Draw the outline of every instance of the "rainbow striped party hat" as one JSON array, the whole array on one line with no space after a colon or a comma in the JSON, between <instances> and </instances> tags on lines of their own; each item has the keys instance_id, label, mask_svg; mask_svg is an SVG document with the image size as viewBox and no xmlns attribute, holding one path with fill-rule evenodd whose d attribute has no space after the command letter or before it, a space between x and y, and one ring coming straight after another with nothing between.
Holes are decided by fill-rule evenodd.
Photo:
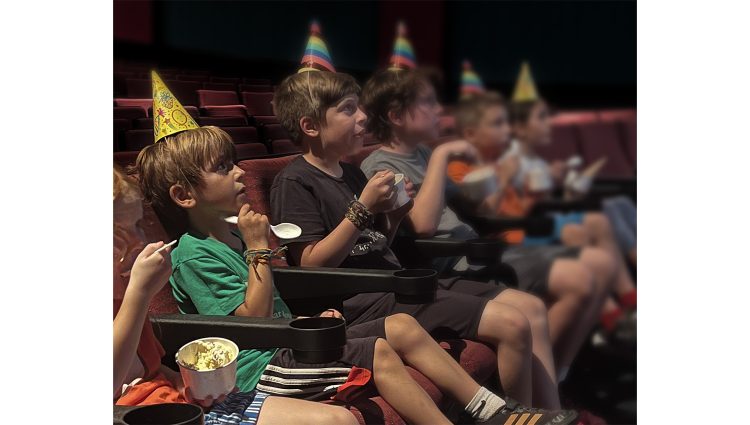
<instances>
[{"instance_id":1,"label":"rainbow striped party hat","mask_svg":"<svg viewBox=\"0 0 750 425\"><path fill-rule=\"evenodd\" d=\"M155 143L167 136L186 130L195 129L199 128L199 126L166 86L156 72L151 71L153 99L153 119Z\"/></svg>"},{"instance_id":2,"label":"rainbow striped party hat","mask_svg":"<svg viewBox=\"0 0 750 425\"><path fill-rule=\"evenodd\" d=\"M520 102L535 101L539 99L537 89L531 74L530 67L526 60L522 64L521 70L516 83L512 99L513 102Z\"/></svg>"},{"instance_id":3,"label":"rainbow striped party hat","mask_svg":"<svg viewBox=\"0 0 750 425\"><path fill-rule=\"evenodd\" d=\"M336 72L334 67L326 44L321 35L320 27L317 21L312 21L310 28L310 36L303 56L301 62L301 66L297 73L312 71L323 71Z\"/></svg>"},{"instance_id":4,"label":"rainbow striped party hat","mask_svg":"<svg viewBox=\"0 0 750 425\"><path fill-rule=\"evenodd\" d=\"M397 26L397 34L393 50L388 69L393 70L411 69L416 68L416 60L413 48L407 37L406 23L400 21Z\"/></svg>"},{"instance_id":5,"label":"rainbow striped party hat","mask_svg":"<svg viewBox=\"0 0 750 425\"><path fill-rule=\"evenodd\" d=\"M471 63L467 60L463 60L463 70L461 80L460 94L462 97L473 94L485 92L483 84L479 76L473 69Z\"/></svg>"}]
</instances>

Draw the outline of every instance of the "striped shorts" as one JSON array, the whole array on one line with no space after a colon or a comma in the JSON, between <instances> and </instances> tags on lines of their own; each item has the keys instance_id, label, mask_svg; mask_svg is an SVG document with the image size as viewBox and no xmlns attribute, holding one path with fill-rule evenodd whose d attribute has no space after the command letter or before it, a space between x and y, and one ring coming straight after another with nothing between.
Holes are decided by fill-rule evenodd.
<instances>
[{"instance_id":1,"label":"striped shorts","mask_svg":"<svg viewBox=\"0 0 750 425\"><path fill-rule=\"evenodd\" d=\"M252 391L243 393L232 393L221 403L214 405L209 413L204 416L205 425L256 425L264 400L270 395L259 391Z\"/></svg>"},{"instance_id":2,"label":"striped shorts","mask_svg":"<svg viewBox=\"0 0 750 425\"><path fill-rule=\"evenodd\" d=\"M257 390L274 395L300 398L310 400L322 400L336 394L340 387L349 380L351 371L355 368L373 371L374 353L375 344L378 338L385 338L385 318L380 318L372 321L347 327L347 343L341 358L333 362L322 364L311 364L298 362L294 357L291 349L285 348L279 349L265 369L257 385Z\"/></svg>"}]
</instances>

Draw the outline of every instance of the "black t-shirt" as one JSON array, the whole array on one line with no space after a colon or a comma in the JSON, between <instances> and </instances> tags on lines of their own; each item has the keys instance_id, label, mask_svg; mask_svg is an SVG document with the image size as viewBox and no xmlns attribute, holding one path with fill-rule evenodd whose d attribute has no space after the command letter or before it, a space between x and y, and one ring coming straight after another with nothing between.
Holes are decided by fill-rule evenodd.
<instances>
[{"instance_id":1,"label":"black t-shirt","mask_svg":"<svg viewBox=\"0 0 750 425\"><path fill-rule=\"evenodd\" d=\"M344 173L341 178L333 177L318 169L299 156L277 175L271 187L271 200L272 220L276 223L287 222L296 224L302 228L301 236L295 239L282 241L286 245L296 243L322 240L336 228L345 217L349 202L360 196L368 181L360 169L350 164L340 163ZM388 246L387 236L369 227L361 233L353 249L340 267L380 269L401 269L400 263ZM293 259L288 256L289 263L294 266Z\"/></svg>"}]
</instances>

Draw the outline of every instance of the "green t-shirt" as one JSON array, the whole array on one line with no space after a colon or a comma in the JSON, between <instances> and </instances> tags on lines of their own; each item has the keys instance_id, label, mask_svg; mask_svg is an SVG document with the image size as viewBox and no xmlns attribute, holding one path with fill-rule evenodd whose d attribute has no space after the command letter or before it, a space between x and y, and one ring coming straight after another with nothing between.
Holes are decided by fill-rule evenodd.
<instances>
[{"instance_id":1,"label":"green t-shirt","mask_svg":"<svg viewBox=\"0 0 750 425\"><path fill-rule=\"evenodd\" d=\"M185 314L230 315L244 301L248 278L248 267L241 253L215 239L193 232L188 232L181 237L177 247L171 252L172 270L170 281L173 294L177 301L180 312ZM237 385L240 391L247 392L253 390L266 367L275 353L276 349L268 350L242 350L238 356L237 375ZM292 315L288 307L280 297L278 291L274 288L274 318L291 318Z\"/></svg>"}]
</instances>

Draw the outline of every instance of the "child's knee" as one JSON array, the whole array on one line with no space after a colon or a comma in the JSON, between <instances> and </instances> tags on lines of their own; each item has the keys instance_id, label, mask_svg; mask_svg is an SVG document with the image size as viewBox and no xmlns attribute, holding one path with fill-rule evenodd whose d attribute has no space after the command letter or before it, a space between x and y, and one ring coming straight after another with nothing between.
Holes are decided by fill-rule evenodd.
<instances>
[{"instance_id":1,"label":"child's knee","mask_svg":"<svg viewBox=\"0 0 750 425\"><path fill-rule=\"evenodd\" d=\"M611 234L611 225L609 220L605 214L601 213L587 213L584 217L584 225L598 235L604 235Z\"/></svg>"},{"instance_id":2,"label":"child's knee","mask_svg":"<svg viewBox=\"0 0 750 425\"><path fill-rule=\"evenodd\" d=\"M487 304L486 317L482 318L490 320L488 324L491 332L495 337L498 343L511 346L518 350L524 350L530 347L531 343L531 325L525 314L520 310L510 305L491 302Z\"/></svg>"},{"instance_id":3,"label":"child's knee","mask_svg":"<svg viewBox=\"0 0 750 425\"><path fill-rule=\"evenodd\" d=\"M592 299L596 292L595 279L591 269L583 261L574 261L558 260L560 264L555 264L553 271L554 272L550 279L550 291L559 297L575 297L583 303Z\"/></svg>"},{"instance_id":4,"label":"child's knee","mask_svg":"<svg viewBox=\"0 0 750 425\"><path fill-rule=\"evenodd\" d=\"M603 288L609 288L614 282L618 272L618 266L617 262L611 253L601 248L592 247L588 247L582 250L580 257L581 261L593 272L596 279L596 286Z\"/></svg>"},{"instance_id":5,"label":"child's knee","mask_svg":"<svg viewBox=\"0 0 750 425\"><path fill-rule=\"evenodd\" d=\"M315 423L329 424L344 425L359 425L358 421L351 411L345 408L340 406L332 406L323 414L323 418L319 421L315 421Z\"/></svg>"},{"instance_id":6,"label":"child's knee","mask_svg":"<svg viewBox=\"0 0 750 425\"><path fill-rule=\"evenodd\" d=\"M375 341L373 364L381 371L402 365L400 358L391 345L383 338L379 338Z\"/></svg>"},{"instance_id":7,"label":"child's knee","mask_svg":"<svg viewBox=\"0 0 750 425\"><path fill-rule=\"evenodd\" d=\"M547 308L543 300L531 294L523 294L522 302L521 300L522 311L527 318L532 328L539 327L547 327L548 312Z\"/></svg>"},{"instance_id":8,"label":"child's knee","mask_svg":"<svg viewBox=\"0 0 750 425\"><path fill-rule=\"evenodd\" d=\"M412 346L429 337L429 336L416 319L406 314L401 313L388 316L385 320L385 329L389 344L394 348Z\"/></svg>"}]
</instances>

